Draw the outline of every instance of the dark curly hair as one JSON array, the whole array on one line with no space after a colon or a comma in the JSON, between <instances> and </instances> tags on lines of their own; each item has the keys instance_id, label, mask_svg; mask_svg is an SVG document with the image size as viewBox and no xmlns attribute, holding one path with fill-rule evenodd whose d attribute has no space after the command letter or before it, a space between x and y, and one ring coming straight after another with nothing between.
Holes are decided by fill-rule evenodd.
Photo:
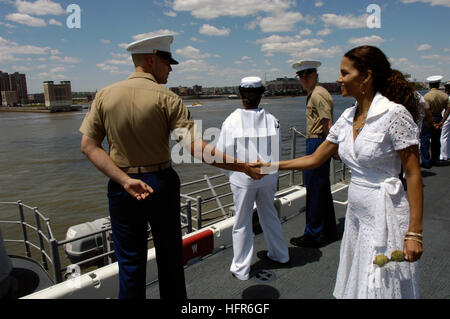
<instances>
[{"instance_id":1,"label":"dark curly hair","mask_svg":"<svg viewBox=\"0 0 450 319\"><path fill-rule=\"evenodd\" d=\"M355 68L361 73L366 74L368 70L372 70L373 82L373 88L375 92L379 92L388 99L396 103L403 105L411 114L415 122L417 122L419 117L419 100L416 94L415 86L410 82L406 80L404 76L400 71L391 69L391 65L386 56L381 50L376 47L367 45L357 47L347 52L344 56L353 62Z\"/></svg>"}]
</instances>

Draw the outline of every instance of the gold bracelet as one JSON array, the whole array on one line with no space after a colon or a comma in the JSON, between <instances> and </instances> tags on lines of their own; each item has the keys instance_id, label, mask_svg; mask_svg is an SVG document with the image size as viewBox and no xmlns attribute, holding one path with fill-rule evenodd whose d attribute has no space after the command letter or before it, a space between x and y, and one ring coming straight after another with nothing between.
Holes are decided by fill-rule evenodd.
<instances>
[{"instance_id":1,"label":"gold bracelet","mask_svg":"<svg viewBox=\"0 0 450 319\"><path fill-rule=\"evenodd\" d=\"M423 245L423 241L419 239L411 237L405 237L404 241L411 240L416 241Z\"/></svg>"},{"instance_id":2,"label":"gold bracelet","mask_svg":"<svg viewBox=\"0 0 450 319\"><path fill-rule=\"evenodd\" d=\"M407 231L406 236L413 236L423 238L423 235L419 233L409 232L408 233Z\"/></svg>"}]
</instances>

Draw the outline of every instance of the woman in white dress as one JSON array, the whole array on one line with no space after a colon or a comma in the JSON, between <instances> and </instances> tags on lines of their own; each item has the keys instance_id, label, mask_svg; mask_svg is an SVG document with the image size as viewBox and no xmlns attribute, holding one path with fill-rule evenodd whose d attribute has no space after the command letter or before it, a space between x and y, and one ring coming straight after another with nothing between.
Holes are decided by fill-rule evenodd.
<instances>
[{"instance_id":1,"label":"woman in white dress","mask_svg":"<svg viewBox=\"0 0 450 319\"><path fill-rule=\"evenodd\" d=\"M326 141L311 155L279 163L279 170L310 169L318 166L338 151L341 159L351 170L351 179L348 192L348 205L345 223L345 228L340 251L340 259L334 293L335 298L419 298L417 261L423 252L422 239L423 185L419 167L418 138L418 128L414 121L417 116L418 100L415 96L415 89L405 80L393 79L389 62L383 52L373 46L362 46L347 52L341 61L341 74L337 80L342 88L342 95L354 97L358 104L347 109L331 129ZM383 267L372 264L377 255L383 254L389 258L394 250L402 250L407 262L390 262ZM405 171L407 186L407 195L398 176L402 165ZM255 164L265 166L269 164ZM389 95L389 99L384 94Z\"/></svg>"}]
</instances>

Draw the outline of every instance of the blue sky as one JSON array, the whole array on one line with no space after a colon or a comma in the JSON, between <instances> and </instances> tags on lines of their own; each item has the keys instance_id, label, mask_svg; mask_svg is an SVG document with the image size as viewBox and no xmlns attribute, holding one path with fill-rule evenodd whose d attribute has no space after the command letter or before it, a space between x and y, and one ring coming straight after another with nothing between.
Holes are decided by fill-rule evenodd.
<instances>
[{"instance_id":1,"label":"blue sky","mask_svg":"<svg viewBox=\"0 0 450 319\"><path fill-rule=\"evenodd\" d=\"M175 34L172 53L181 64L174 67L167 86L190 86L197 84L205 87L238 85L243 76L259 76L268 80L295 75L291 65L301 59L307 58L320 59L323 64L319 71L321 81L328 82L335 81L338 76L340 59L350 49L363 43L379 46L391 60L393 67L410 74L419 81L424 81L428 75L442 74L445 80L450 80L450 39L449 34L450 0L393 0L389 1L333 0L149 0L89 0L71 0L67 1L45 0L0 0L0 70L10 73L18 71L27 75L29 93L43 92L42 82L48 80L58 81L71 80L73 91L94 91L127 77L133 70L131 60L125 49L126 44L153 34ZM69 28L66 22L71 13L66 13L69 4L76 4L81 8L80 19L82 28ZM380 28L369 28L367 20L377 12L367 10L370 4L376 4L380 10Z\"/></svg>"}]
</instances>

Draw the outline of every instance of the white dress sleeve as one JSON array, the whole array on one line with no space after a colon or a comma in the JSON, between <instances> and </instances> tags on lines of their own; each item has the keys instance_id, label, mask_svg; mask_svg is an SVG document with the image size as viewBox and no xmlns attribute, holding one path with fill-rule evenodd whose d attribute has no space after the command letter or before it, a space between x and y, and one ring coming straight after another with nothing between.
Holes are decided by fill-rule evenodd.
<instances>
[{"instance_id":1,"label":"white dress sleeve","mask_svg":"<svg viewBox=\"0 0 450 319\"><path fill-rule=\"evenodd\" d=\"M418 137L419 136L418 127L408 110L401 105L397 105L397 109L394 111L390 121L388 133L391 139L393 146L396 151L404 149L410 146L419 144Z\"/></svg>"},{"instance_id":2,"label":"white dress sleeve","mask_svg":"<svg viewBox=\"0 0 450 319\"><path fill-rule=\"evenodd\" d=\"M329 133L326 139L330 142L334 144L339 144L339 136L341 132L342 128L343 122L345 119L341 116L335 124L330 128Z\"/></svg>"}]
</instances>

